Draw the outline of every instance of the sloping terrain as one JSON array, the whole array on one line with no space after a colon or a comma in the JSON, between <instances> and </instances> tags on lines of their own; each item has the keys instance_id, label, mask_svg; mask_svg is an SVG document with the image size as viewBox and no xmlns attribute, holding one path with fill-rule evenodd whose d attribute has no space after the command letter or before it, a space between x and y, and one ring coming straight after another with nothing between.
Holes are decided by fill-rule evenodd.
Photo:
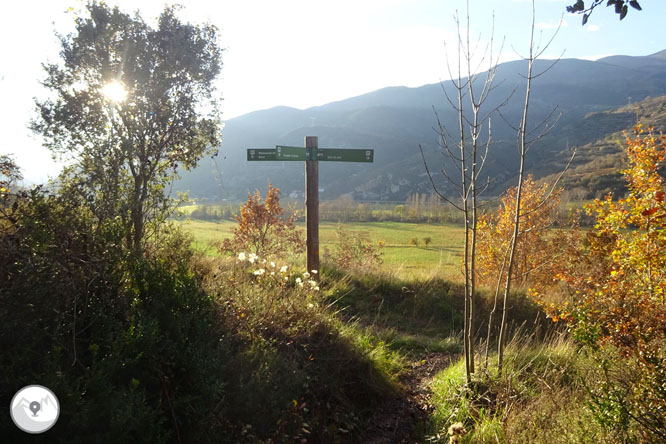
<instances>
[{"instance_id":1,"label":"sloping terrain","mask_svg":"<svg viewBox=\"0 0 666 444\"><path fill-rule=\"evenodd\" d=\"M435 110L449 131L455 135L457 124L455 113L448 104L444 90L452 97L454 92L451 82L414 88L400 87L386 88L356 97L304 110L282 107L249 113L226 122L219 156L214 160L204 159L196 170L185 173L176 186L176 190L190 190L190 195L218 200L223 198L244 199L248 190L265 187L269 181L287 193L304 190L304 166L299 162L246 162L246 148L270 148L277 144L302 146L305 135L318 135L320 147L352 148L371 148L375 150L375 164L322 163L320 169L321 199L331 199L350 192L355 198L370 200L403 200L413 192L430 192L431 188L418 147L422 144L432 170L440 170L443 160L438 151L438 137L433 128L436 123ZM575 146L584 146L623 130L635 124L635 116L629 108L617 109L626 105L666 94L666 58L662 52L648 57L613 56L594 61L561 59L550 69L551 61L537 61L536 72L548 70L534 81L530 105L529 125L532 129L550 113L561 116L554 130L541 140L530 155L528 170L540 177L557 171L563 151ZM516 168L515 131L511 128L518 123L522 110L525 61L515 61L500 65L495 82L496 87L487 104L487 110L511 97L499 115L492 117L492 149L486 164L486 173L492 182L488 194L497 195L513 182Z\"/></svg>"},{"instance_id":2,"label":"sloping terrain","mask_svg":"<svg viewBox=\"0 0 666 444\"><path fill-rule=\"evenodd\" d=\"M637 123L642 124L644 130L651 128L657 133L666 131L666 96L650 98L612 110L588 115L580 123L579 132L590 131L600 138L577 148L576 156L569 171L561 178L561 184L573 200L584 200L603 196L610 192L618 196L624 195L626 191L626 182L621 171L627 164L623 149L626 137L631 136ZM553 163L561 168L567 163L563 152L561 158ZM546 175L543 180L553 182L557 174Z\"/></svg>"}]
</instances>

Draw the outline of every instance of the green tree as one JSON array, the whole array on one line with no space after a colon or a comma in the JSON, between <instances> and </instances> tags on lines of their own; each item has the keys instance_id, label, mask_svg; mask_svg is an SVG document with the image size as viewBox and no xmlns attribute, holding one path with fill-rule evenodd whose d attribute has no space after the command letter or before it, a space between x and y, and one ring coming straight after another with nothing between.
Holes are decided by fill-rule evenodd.
<instances>
[{"instance_id":1,"label":"green tree","mask_svg":"<svg viewBox=\"0 0 666 444\"><path fill-rule=\"evenodd\" d=\"M593 0L588 3L589 7L586 7L584 0L578 0L572 5L566 7L567 12L583 14L583 25L586 24L593 10L598 6L602 4L605 0ZM620 20L624 19L628 12L630 6L637 10L642 10L642 9L637 0L607 0L606 6L614 6L615 11L619 16Z\"/></svg>"},{"instance_id":2,"label":"green tree","mask_svg":"<svg viewBox=\"0 0 666 444\"><path fill-rule=\"evenodd\" d=\"M175 7L166 7L152 28L137 14L132 16L103 3L91 2L75 20L76 28L72 34L61 37L61 63L45 64L46 78L43 83L52 93L48 99L36 101L38 116L32 123L32 130L44 137L44 143L54 154L68 157L75 161L63 174L63 181L87 199L98 221L118 217L122 220L127 247L140 251L149 222L158 222L167 216L173 202L165 194L165 188L176 175L177 168L192 169L203 155L214 151L220 140L219 125L214 82L221 69L221 51L217 43L216 28L210 25L200 26L182 22L177 16Z\"/></svg>"}]
</instances>

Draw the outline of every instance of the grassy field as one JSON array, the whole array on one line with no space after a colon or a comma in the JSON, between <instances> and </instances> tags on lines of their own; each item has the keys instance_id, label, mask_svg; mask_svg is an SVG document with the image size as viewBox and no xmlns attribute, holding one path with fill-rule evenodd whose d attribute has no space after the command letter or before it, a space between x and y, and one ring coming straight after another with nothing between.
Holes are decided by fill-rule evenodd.
<instances>
[{"instance_id":1,"label":"grassy field","mask_svg":"<svg viewBox=\"0 0 666 444\"><path fill-rule=\"evenodd\" d=\"M419 277L439 277L456 281L461 280L460 265L464 235L462 227L454 225L440 225L388 222L375 222L342 224L323 222L320 226L320 239L322 253L326 247L333 250L337 241L336 230L340 227L347 232L353 232L374 243L384 240L383 258L385 270L393 272L400 277L408 278ZM194 220L180 222L185 229L194 235L196 247L205 251L209 254L215 254L215 249L211 246L214 242L230 237L236 223L229 221L214 222ZM422 240L427 237L431 238L431 242L426 248ZM418 239L418 246L411 245L410 241L414 238ZM300 228L305 229L301 223Z\"/></svg>"}]
</instances>

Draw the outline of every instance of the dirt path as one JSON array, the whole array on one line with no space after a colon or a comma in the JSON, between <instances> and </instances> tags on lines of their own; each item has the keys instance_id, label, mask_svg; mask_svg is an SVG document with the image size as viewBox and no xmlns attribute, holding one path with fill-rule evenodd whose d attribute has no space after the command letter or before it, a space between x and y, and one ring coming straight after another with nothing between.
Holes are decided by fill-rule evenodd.
<instances>
[{"instance_id":1,"label":"dirt path","mask_svg":"<svg viewBox=\"0 0 666 444\"><path fill-rule=\"evenodd\" d=\"M409 364L406 372L402 376L400 381L404 388L400 396L386 402L378 407L368 423L369 427L365 434L366 438L364 442L374 444L406 444L416 443L415 430L419 424L426 424L432 409L429 401L431 393L428 387L429 381L436 373L450 365L453 356L439 353L428 353L420 356Z\"/></svg>"}]
</instances>

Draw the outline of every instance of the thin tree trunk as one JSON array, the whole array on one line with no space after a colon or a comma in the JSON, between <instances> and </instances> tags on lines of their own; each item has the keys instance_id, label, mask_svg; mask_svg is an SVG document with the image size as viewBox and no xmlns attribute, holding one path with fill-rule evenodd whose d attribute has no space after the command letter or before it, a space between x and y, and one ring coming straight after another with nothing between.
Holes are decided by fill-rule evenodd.
<instances>
[{"instance_id":1,"label":"thin tree trunk","mask_svg":"<svg viewBox=\"0 0 666 444\"><path fill-rule=\"evenodd\" d=\"M469 275L469 289L468 300L469 307L468 330L468 343L470 358L470 372L474 374L475 368L475 346L474 327L475 313L474 306L476 254L477 200L476 188L477 170L477 148L479 133L479 105L475 103L472 73L471 70L471 54L467 53L468 88L468 92L472 107L473 115L473 121L471 134L472 142L472 164L470 178L470 187L472 206L471 235ZM467 27L466 34L468 51L470 51L469 28L470 30L469 9L469 2L467 2Z\"/></svg>"},{"instance_id":2,"label":"thin tree trunk","mask_svg":"<svg viewBox=\"0 0 666 444\"><path fill-rule=\"evenodd\" d=\"M534 59L533 52L533 48L535 21L535 12L534 1L532 1L532 23L531 30L525 98L523 113L519 129L519 171L516 195L516 203L514 211L513 230L510 247L507 275L503 298L503 309L498 344L498 370L501 374L504 355L504 345L506 333L506 321L508 309L508 296L511 290L513 266L515 259L516 248L518 241L520 222L520 209L524 176L524 172L527 140L526 142L526 131L530 92L531 92L532 70Z\"/></svg>"},{"instance_id":3,"label":"thin tree trunk","mask_svg":"<svg viewBox=\"0 0 666 444\"><path fill-rule=\"evenodd\" d=\"M476 314L474 299L476 288L476 253L478 210L478 191L476 181L484 165L490 143L490 114L503 106L506 102L494 107L484 118L479 112L492 89L493 80L498 64L493 65L492 46L492 37L490 43L490 63L486 78L482 83L481 93L475 99L474 82L478 73L472 71L472 60L475 49L470 45L469 0L467 6L467 24L465 36L461 32L459 16L456 11L455 19L458 33L458 71L456 76L449 65L449 73L457 94L457 101L448 95L444 87L444 92L451 106L458 114L458 152L447 144L447 132L435 110L441 141L441 147L446 149L449 156L459 169L460 181L450 178L448 169L442 168L442 174L453 185L460 194L452 201L438 190L428 167L422 147L419 145L426 172L435 191L441 199L449 203L463 214L464 221L464 230L465 234L463 260L464 292L463 346L467 384L471 383L471 377L475 370L475 337L474 326ZM485 147L485 153L478 153L478 141L481 129L488 120L489 139ZM472 109L473 123L465 115L463 105L465 94L469 94ZM465 58L467 74L464 82L462 77L463 65L462 57ZM466 134L469 130L471 144L469 147ZM484 58L489 55L486 51Z\"/></svg>"},{"instance_id":4,"label":"thin tree trunk","mask_svg":"<svg viewBox=\"0 0 666 444\"><path fill-rule=\"evenodd\" d=\"M509 249L507 248L505 252L501 269L498 278L495 291L493 307L489 315L487 336L486 341L485 353L484 362L484 366L486 369L488 368L490 341L494 315L497 311L498 299L501 286L502 278L504 274L505 269L507 261Z\"/></svg>"},{"instance_id":5,"label":"thin tree trunk","mask_svg":"<svg viewBox=\"0 0 666 444\"><path fill-rule=\"evenodd\" d=\"M473 365L473 355L471 355L470 345L469 341L471 328L469 324L470 306L469 294L470 290L470 262L469 258L470 250L469 221L469 211L467 191L467 185L465 145L465 131L463 119L463 100L461 86L462 81L459 73L458 87L459 121L460 134L461 172L461 186L462 192L465 240L464 251L464 273L465 277L464 290L464 329L463 336L464 350L466 365L466 374L467 382L471 383L471 376Z\"/></svg>"}]
</instances>

